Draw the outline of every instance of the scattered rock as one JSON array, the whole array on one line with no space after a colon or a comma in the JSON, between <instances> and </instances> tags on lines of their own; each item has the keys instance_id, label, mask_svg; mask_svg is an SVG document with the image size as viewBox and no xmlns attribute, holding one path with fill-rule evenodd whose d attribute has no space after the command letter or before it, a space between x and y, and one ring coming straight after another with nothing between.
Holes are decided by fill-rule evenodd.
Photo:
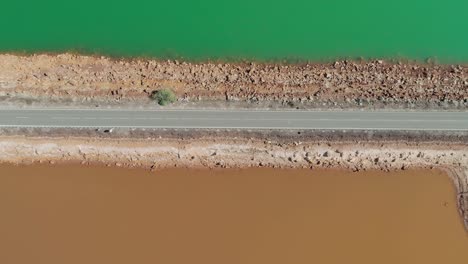
<instances>
[{"instance_id":1,"label":"scattered rock","mask_svg":"<svg viewBox=\"0 0 468 264\"><path fill-rule=\"evenodd\" d=\"M137 105L148 100L148 91L163 86L170 86L178 94L182 95L181 102L189 98L197 100L223 100L249 102L253 103L264 102L268 104L282 102L295 107L308 108L333 105L337 107L378 107L399 106L419 108L465 108L468 95L468 68L457 65L420 64L411 62L397 63L382 60L370 61L339 61L329 64L293 64L289 65L246 63L210 63L200 64L188 62L145 60L126 62L70 54L21 56L2 54L0 58L0 94L39 96L45 98L54 96L55 100L68 100L95 105L112 101L133 100Z\"/></svg>"}]
</instances>

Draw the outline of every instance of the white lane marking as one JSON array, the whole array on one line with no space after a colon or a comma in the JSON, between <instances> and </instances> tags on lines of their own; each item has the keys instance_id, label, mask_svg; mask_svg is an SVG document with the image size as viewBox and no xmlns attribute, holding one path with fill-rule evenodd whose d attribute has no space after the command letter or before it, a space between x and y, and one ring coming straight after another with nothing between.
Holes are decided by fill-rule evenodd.
<instances>
[{"instance_id":1,"label":"white lane marking","mask_svg":"<svg viewBox=\"0 0 468 264\"><path fill-rule=\"evenodd\" d=\"M102 120L196 120L194 121L201 120L226 121L282 121L286 122L295 121L335 121L340 122L344 121L367 122L433 122L440 122L444 123L449 122L459 122L462 120L455 120L445 119L441 120L435 119L431 120L415 119L369 119L365 118L361 119L349 118L345 119L341 118L285 118L281 119L275 118L228 118L230 117L222 118L213 118L191 117L177 117L179 118L163 117L158 118L156 117L144 117L124 118L120 117L116 118L108 117L100 117L96 118L92 117L74 118L63 117L55 118L54 117L51 119L80 119L93 120L97 119Z\"/></svg>"},{"instance_id":2,"label":"white lane marking","mask_svg":"<svg viewBox=\"0 0 468 264\"><path fill-rule=\"evenodd\" d=\"M396 114L400 113L411 114L453 114L468 113L468 110L453 111L433 110L424 111L418 110L413 111L408 109L404 111L400 110L372 110L348 109L350 110L336 109L327 110L313 109L309 110L287 109L260 110L240 109L233 110L227 109L124 109L84 109L76 108L78 109L68 108L31 108L27 109L0 109L0 112L5 111L5 112L24 111L94 111L123 112L209 112L220 113L218 112L227 113L253 113L257 112L266 113L295 113L302 112L309 113L313 112L322 113L383 113Z\"/></svg>"},{"instance_id":3,"label":"white lane marking","mask_svg":"<svg viewBox=\"0 0 468 264\"><path fill-rule=\"evenodd\" d=\"M368 122L426 122L460 122L460 120L410 120L388 119L346 119L314 118L305 118L301 119L295 118L275 119L265 118L255 118L257 119L249 118L186 118L183 117L179 118L146 118L149 120L203 120L226 121L282 121L290 123L292 121L334 121L341 122L345 121Z\"/></svg>"},{"instance_id":4,"label":"white lane marking","mask_svg":"<svg viewBox=\"0 0 468 264\"><path fill-rule=\"evenodd\" d=\"M59 120L66 119L64 120L70 119L77 120L82 118L78 117L51 117L51 119L55 119Z\"/></svg>"},{"instance_id":5,"label":"white lane marking","mask_svg":"<svg viewBox=\"0 0 468 264\"><path fill-rule=\"evenodd\" d=\"M353 118L284 118L280 119L276 118L233 118L227 117L221 118L217 118L189 117L173 117L175 118L167 117L104 117L67 117L51 117L51 119L59 119L61 120L74 119L97 120L95 119L104 120L202 120L225 121L283 121L287 122L292 121L335 121L340 122L344 121L365 122L432 122L430 123L437 122L445 123L448 122L462 122L467 120L445 119L434 119L430 120L418 119L377 119L363 118L359 119ZM30 118L28 117L15 117L18 118Z\"/></svg>"},{"instance_id":6,"label":"white lane marking","mask_svg":"<svg viewBox=\"0 0 468 264\"><path fill-rule=\"evenodd\" d=\"M181 129L249 129L272 130L391 130L414 131L468 131L468 129L436 128L412 128L390 127L379 128L369 127L334 127L330 128L320 127L295 127L291 128L287 127L241 127L219 126L119 126L101 125L81 126L77 126L43 125L36 126L34 125L0 125L0 127L28 127L51 128L137 128L160 129L168 128Z\"/></svg>"}]
</instances>

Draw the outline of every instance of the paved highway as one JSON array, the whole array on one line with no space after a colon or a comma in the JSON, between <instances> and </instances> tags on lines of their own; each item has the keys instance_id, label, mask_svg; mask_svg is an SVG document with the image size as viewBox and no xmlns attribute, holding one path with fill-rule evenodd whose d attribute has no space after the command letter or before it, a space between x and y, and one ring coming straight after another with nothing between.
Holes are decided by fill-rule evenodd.
<instances>
[{"instance_id":1,"label":"paved highway","mask_svg":"<svg viewBox=\"0 0 468 264\"><path fill-rule=\"evenodd\" d=\"M341 130L352 129L362 130L366 129L385 130L463 130L468 131L468 112L424 112L340 111L301 111L297 110L283 111L262 111L198 110L117 110L28 109L8 110L0 110L0 127L38 127L85 128L89 127L96 128L115 128L119 127L134 128L221 128L258 129L337 129Z\"/></svg>"}]
</instances>

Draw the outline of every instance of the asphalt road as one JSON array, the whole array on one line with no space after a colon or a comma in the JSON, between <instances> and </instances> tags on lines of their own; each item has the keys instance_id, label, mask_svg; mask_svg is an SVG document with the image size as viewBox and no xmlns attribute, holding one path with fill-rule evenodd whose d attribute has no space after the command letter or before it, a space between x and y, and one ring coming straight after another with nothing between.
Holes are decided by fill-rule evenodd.
<instances>
[{"instance_id":1,"label":"asphalt road","mask_svg":"<svg viewBox=\"0 0 468 264\"><path fill-rule=\"evenodd\" d=\"M43 109L11 110L0 110L0 127L38 127L85 128L89 127L96 128L115 128L119 127L134 128L221 128L256 129L336 129L343 130L352 129L363 130L367 129L380 130L463 130L468 131L468 112L405 112L359 111L301 111L297 110L285 111L254 111L176 110L77 110Z\"/></svg>"}]
</instances>

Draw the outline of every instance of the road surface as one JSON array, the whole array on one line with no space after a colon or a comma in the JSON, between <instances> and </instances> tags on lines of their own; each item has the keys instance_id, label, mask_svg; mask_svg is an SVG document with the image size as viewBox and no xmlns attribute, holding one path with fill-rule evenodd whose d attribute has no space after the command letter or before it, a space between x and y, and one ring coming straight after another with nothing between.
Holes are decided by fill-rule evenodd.
<instances>
[{"instance_id":1,"label":"road surface","mask_svg":"<svg viewBox=\"0 0 468 264\"><path fill-rule=\"evenodd\" d=\"M0 127L45 127L68 128L116 128L120 127L131 128L216 128L221 129L225 128L246 129L319 129L354 130L460 130L468 131L468 112L397 112L391 111L387 112L379 111L306 111L292 110L288 111L206 110L105 110L39 109L0 110Z\"/></svg>"}]
</instances>

